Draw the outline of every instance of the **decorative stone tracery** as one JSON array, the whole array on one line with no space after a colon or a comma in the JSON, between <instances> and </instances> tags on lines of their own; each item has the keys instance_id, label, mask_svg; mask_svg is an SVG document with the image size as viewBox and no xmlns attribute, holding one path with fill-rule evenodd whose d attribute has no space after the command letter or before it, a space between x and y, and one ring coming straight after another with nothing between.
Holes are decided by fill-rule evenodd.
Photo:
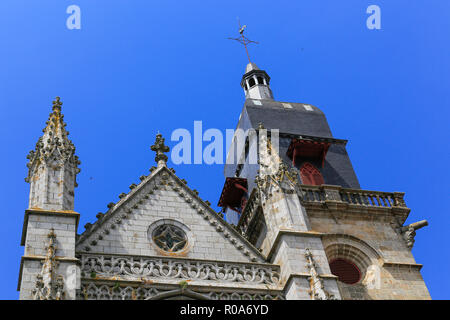
<instances>
[{"instance_id":1,"label":"decorative stone tracery","mask_svg":"<svg viewBox=\"0 0 450 320\"><path fill-rule=\"evenodd\" d=\"M117 283L101 284L97 284L93 282L83 282L78 293L77 299L84 300L150 300L167 293L174 291L173 288L166 288L154 286L121 286ZM194 292L198 295L202 295L204 298L214 300L284 300L285 298L281 292L264 290L259 290L255 292L255 290L249 291L241 290L237 291L223 290L211 288L204 291L195 290Z\"/></svg>"},{"instance_id":2,"label":"decorative stone tracery","mask_svg":"<svg viewBox=\"0 0 450 320\"><path fill-rule=\"evenodd\" d=\"M166 279L185 279L207 281L244 283L258 285L262 284L267 285L277 286L280 280L279 267L272 265L228 263L229 262L207 261L199 261L182 259L151 257L138 257L116 256L86 254L81 256L81 271L87 276L94 274L103 278L120 278L124 280L149 279L159 278Z\"/></svg>"},{"instance_id":3,"label":"decorative stone tracery","mask_svg":"<svg viewBox=\"0 0 450 320\"><path fill-rule=\"evenodd\" d=\"M52 228L48 236L49 242L46 248L47 252L45 260L43 262L43 266L40 274L36 275L36 286L32 292L32 296L34 300L63 300L65 296L64 287L64 280L62 276L56 274L58 263L55 258L56 248L57 250L56 241L56 236Z\"/></svg>"}]
</instances>

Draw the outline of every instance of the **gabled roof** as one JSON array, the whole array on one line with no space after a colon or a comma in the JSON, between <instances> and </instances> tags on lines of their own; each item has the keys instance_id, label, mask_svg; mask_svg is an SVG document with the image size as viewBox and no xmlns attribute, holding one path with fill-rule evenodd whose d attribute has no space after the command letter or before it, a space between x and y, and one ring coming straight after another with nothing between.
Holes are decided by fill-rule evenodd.
<instances>
[{"instance_id":1,"label":"gabled roof","mask_svg":"<svg viewBox=\"0 0 450 320\"><path fill-rule=\"evenodd\" d=\"M198 196L198 192L191 189L187 186L185 181L176 176L173 169L169 169L165 165L153 170L149 176L141 176L141 184L130 186L131 191L127 194L121 194L121 199L117 204L111 203L108 205L109 209L105 214L98 214L98 220L93 224L86 224L86 230L79 237L76 244L77 252L95 251L95 245L102 237L104 233L109 233L110 229L118 228L123 221L133 215L133 210L138 208L143 201L152 197L155 189L166 188L175 191L179 197L183 198L186 205L195 210L195 211L213 226L217 233L222 233L222 238L238 250L250 262L265 262L265 257L234 228L223 219L222 216L211 208L209 202L204 201ZM151 191L144 193L143 189Z\"/></svg>"}]
</instances>

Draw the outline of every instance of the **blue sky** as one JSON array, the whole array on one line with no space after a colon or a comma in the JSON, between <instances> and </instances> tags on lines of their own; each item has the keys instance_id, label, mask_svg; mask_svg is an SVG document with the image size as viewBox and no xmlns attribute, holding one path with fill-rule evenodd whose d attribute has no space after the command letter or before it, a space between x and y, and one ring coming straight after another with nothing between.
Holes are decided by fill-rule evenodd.
<instances>
[{"instance_id":1,"label":"blue sky","mask_svg":"<svg viewBox=\"0 0 450 320\"><path fill-rule=\"evenodd\" d=\"M2 223L0 229L2 251L0 299L15 299L20 260L24 248L19 245L24 215L28 202L29 185L24 181L28 151L34 148L51 110L51 100L61 95L67 128L82 163L75 195L75 210L81 213L79 233L83 232L85 223L95 221L95 214L107 211L107 203L114 201L154 165L154 155L150 148L159 129L170 146L170 133L177 128L193 129L194 120L202 120L204 128L235 129L245 97L239 85L247 61L245 52L239 44L225 39L237 35L237 17L248 26L246 36L261 43L250 48L251 59L272 76L271 86L276 100L314 104L325 112L335 137L349 140L347 148L362 188L383 191L403 191L408 206L412 209L408 222L428 219L430 225L418 232L413 250L417 263L425 264L421 272L434 299L448 299L450 257L448 248L449 204L449 132L450 42L450 2L446 0L385 1L377 0L326 1L229 1L59 0L2 0L0 4L0 144L2 148L0 194ZM222 165L171 165L203 198L217 204L224 179ZM66 7L76 3L81 9L81 30L66 29ZM366 9L371 3L381 7L381 30L366 29Z\"/></svg>"}]
</instances>

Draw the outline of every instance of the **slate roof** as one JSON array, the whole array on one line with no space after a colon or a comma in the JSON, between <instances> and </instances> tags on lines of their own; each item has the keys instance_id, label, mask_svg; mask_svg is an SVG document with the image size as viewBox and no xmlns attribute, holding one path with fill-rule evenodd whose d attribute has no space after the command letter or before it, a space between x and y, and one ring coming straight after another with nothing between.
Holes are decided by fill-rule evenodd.
<instances>
[{"instance_id":1,"label":"slate roof","mask_svg":"<svg viewBox=\"0 0 450 320\"><path fill-rule=\"evenodd\" d=\"M257 128L259 123L262 123L266 129L279 129L281 133L300 134L319 137L332 138L332 134L327 122L325 115L321 110L314 106L308 104L287 102L282 102L271 100L259 100L247 99L244 105L248 117L253 128Z\"/></svg>"}]
</instances>

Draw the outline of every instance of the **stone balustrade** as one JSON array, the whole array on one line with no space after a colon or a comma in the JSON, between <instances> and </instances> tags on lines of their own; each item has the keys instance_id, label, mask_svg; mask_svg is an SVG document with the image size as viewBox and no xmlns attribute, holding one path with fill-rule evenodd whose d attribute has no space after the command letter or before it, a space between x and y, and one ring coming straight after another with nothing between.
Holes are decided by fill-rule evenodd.
<instances>
[{"instance_id":1,"label":"stone balustrade","mask_svg":"<svg viewBox=\"0 0 450 320\"><path fill-rule=\"evenodd\" d=\"M339 186L331 185L311 186L313 185L301 185L299 195L302 202L305 206L313 205L320 205L327 204L331 208L333 204L337 206L342 205L352 205L356 207L367 208L380 208L397 209L402 212L409 212L404 200L404 192L392 192L394 193L376 191L372 191L357 189L343 188ZM238 223L237 228L243 235L248 234L248 230L252 226L261 204L259 193L255 187L252 191Z\"/></svg>"},{"instance_id":2,"label":"stone balustrade","mask_svg":"<svg viewBox=\"0 0 450 320\"><path fill-rule=\"evenodd\" d=\"M301 185L302 195L302 200L305 202L320 202L331 201L347 203L349 204L373 207L384 207L388 208L397 207L407 208L403 198L405 193L397 192L390 193L388 192L370 191L366 190L342 188L338 186L327 185L317 186L313 186Z\"/></svg>"}]
</instances>

